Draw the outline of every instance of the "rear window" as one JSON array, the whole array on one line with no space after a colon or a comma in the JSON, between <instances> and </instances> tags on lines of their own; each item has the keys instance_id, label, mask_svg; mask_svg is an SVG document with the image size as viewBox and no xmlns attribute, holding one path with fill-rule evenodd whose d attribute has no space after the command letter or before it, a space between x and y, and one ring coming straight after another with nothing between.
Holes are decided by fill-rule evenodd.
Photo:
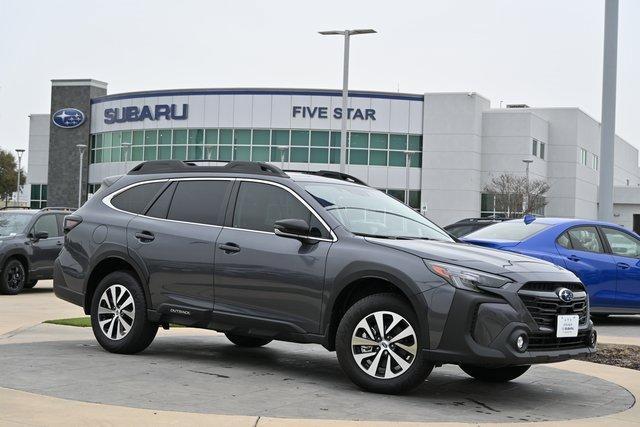
<instances>
[{"instance_id":1,"label":"rear window","mask_svg":"<svg viewBox=\"0 0 640 427\"><path fill-rule=\"evenodd\" d=\"M527 224L523 221L512 221L494 224L481 229L465 236L465 239L491 240L514 241L522 241L549 227L550 225L537 222Z\"/></svg>"},{"instance_id":2,"label":"rear window","mask_svg":"<svg viewBox=\"0 0 640 427\"><path fill-rule=\"evenodd\" d=\"M118 209L128 212L138 214L142 212L144 208L148 205L158 192L165 184L165 182L155 182L135 186L117 195L111 200L111 204Z\"/></svg>"}]
</instances>

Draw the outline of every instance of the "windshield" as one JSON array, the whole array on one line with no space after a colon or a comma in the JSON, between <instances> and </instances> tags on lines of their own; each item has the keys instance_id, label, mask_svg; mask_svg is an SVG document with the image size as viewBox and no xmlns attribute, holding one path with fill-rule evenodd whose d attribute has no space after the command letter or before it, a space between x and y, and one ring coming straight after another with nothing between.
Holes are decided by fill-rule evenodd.
<instances>
[{"instance_id":1,"label":"windshield","mask_svg":"<svg viewBox=\"0 0 640 427\"><path fill-rule=\"evenodd\" d=\"M0 236L8 236L22 233L27 224L31 218L33 214L31 213L2 212L1 212L0 213Z\"/></svg>"},{"instance_id":2,"label":"windshield","mask_svg":"<svg viewBox=\"0 0 640 427\"><path fill-rule=\"evenodd\" d=\"M464 236L464 240L491 240L514 241L522 241L547 228L551 225L534 222L527 224L521 220L517 221L510 221L499 223L486 227Z\"/></svg>"},{"instance_id":3,"label":"windshield","mask_svg":"<svg viewBox=\"0 0 640 427\"><path fill-rule=\"evenodd\" d=\"M300 182L299 184L321 204L328 211L351 232L360 235L373 237L419 239L453 241L446 232L404 204L378 190L372 188L360 186L311 182Z\"/></svg>"}]
</instances>

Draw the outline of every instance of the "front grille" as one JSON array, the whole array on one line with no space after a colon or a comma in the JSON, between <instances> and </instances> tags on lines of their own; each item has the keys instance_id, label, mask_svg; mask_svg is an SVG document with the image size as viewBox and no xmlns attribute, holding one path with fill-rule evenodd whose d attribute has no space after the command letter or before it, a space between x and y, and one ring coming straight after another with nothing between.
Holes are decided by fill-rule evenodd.
<instances>
[{"instance_id":1,"label":"front grille","mask_svg":"<svg viewBox=\"0 0 640 427\"><path fill-rule=\"evenodd\" d=\"M579 283L552 283L538 282L525 284L518 292L523 303L539 327L549 329L555 331L557 319L557 315L568 315L577 314L579 317L579 324L584 325L588 322L587 295L583 285ZM559 299L555 290L565 287L575 292L573 301L567 303Z\"/></svg>"},{"instance_id":2,"label":"front grille","mask_svg":"<svg viewBox=\"0 0 640 427\"><path fill-rule=\"evenodd\" d=\"M581 331L577 337L572 337L558 338L550 334L531 334L529 337L529 343L528 347L529 351L540 351L559 350L580 348L588 346L589 331Z\"/></svg>"}]
</instances>

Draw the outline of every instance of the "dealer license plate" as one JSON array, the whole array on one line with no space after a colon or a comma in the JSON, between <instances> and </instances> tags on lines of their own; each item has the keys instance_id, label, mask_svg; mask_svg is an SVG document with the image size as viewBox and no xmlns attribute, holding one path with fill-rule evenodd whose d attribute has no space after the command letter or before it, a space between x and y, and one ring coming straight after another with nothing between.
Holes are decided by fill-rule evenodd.
<instances>
[{"instance_id":1,"label":"dealer license plate","mask_svg":"<svg viewBox=\"0 0 640 427\"><path fill-rule=\"evenodd\" d=\"M579 315L557 315L557 322L556 335L558 338L571 337L578 337L579 321Z\"/></svg>"}]
</instances>

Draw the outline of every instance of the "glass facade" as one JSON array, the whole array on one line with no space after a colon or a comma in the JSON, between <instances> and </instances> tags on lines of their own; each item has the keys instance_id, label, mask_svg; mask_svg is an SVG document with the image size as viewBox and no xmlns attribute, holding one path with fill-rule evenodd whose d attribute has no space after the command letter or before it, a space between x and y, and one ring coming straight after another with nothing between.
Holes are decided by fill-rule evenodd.
<instances>
[{"instance_id":1,"label":"glass facade","mask_svg":"<svg viewBox=\"0 0 640 427\"><path fill-rule=\"evenodd\" d=\"M31 184L31 188L30 207L33 209L41 209L47 206L47 184Z\"/></svg>"},{"instance_id":2,"label":"glass facade","mask_svg":"<svg viewBox=\"0 0 640 427\"><path fill-rule=\"evenodd\" d=\"M90 158L91 163L125 162L125 158L130 161L161 160L171 159L229 161L234 160L309 163L322 164L340 164L340 132L317 130L261 129L216 129L172 129L121 131L109 132L92 135ZM406 151L414 152L411 156L411 167L422 167L422 135L357 132L349 132L348 138L347 163L355 165L388 166L406 167ZM122 142L131 142L131 149L128 155L122 147Z\"/></svg>"},{"instance_id":3,"label":"glass facade","mask_svg":"<svg viewBox=\"0 0 640 427\"><path fill-rule=\"evenodd\" d=\"M409 195L409 204L405 199L405 189L378 189L402 202L409 205L412 208L416 210L420 210L421 192L420 190L410 190Z\"/></svg>"}]
</instances>

